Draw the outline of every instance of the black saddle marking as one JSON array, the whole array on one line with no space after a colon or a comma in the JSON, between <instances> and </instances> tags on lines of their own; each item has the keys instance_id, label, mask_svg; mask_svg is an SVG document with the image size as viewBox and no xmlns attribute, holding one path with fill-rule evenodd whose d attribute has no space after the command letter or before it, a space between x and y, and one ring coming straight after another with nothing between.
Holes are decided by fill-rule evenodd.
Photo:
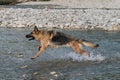
<instances>
[{"instance_id":1,"label":"black saddle marking","mask_svg":"<svg viewBox=\"0 0 120 80\"><path fill-rule=\"evenodd\" d=\"M56 32L56 35L52 37L54 38L51 39L51 42L56 43L54 44L61 45L66 44L72 40L72 38L71 37L66 35L66 34L60 32Z\"/></svg>"}]
</instances>

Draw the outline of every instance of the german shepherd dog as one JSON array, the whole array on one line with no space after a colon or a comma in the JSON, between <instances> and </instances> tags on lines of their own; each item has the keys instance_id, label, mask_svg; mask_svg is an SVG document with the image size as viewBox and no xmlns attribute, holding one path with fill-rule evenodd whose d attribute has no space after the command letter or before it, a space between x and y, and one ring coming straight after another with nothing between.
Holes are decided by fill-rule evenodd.
<instances>
[{"instance_id":1,"label":"german shepherd dog","mask_svg":"<svg viewBox=\"0 0 120 80\"><path fill-rule=\"evenodd\" d=\"M30 59L35 59L41 55L45 50L48 46L53 47L53 48L58 47L64 45L71 47L75 52L79 54L83 54L87 56L90 56L90 52L86 51L85 52L82 48L82 45L89 46L87 47L95 48L99 46L100 45L89 42L85 40L80 40L72 37L61 32L58 32L53 30L49 31L45 30L39 30L35 25L34 29L30 34L26 35L26 39L27 38L30 40L34 40L34 39L40 42L40 44L42 45L38 46L38 50L39 50L37 54L32 58Z\"/></svg>"}]
</instances>

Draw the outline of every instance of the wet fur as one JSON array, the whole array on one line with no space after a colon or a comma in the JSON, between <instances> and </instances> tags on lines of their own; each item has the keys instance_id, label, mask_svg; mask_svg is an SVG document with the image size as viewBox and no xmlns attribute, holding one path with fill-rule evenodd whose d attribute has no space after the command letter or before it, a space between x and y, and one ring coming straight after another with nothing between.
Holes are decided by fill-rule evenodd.
<instances>
[{"instance_id":1,"label":"wet fur","mask_svg":"<svg viewBox=\"0 0 120 80\"><path fill-rule=\"evenodd\" d=\"M35 25L34 29L30 34L26 35L26 39L27 38L30 40L34 40L34 39L39 41L39 42L42 44L38 46L38 50L39 50L37 54L32 58L30 59L34 59L38 57L44 52L46 48L50 46L51 47L55 48L56 47L62 46L63 45L71 47L76 53L80 54L84 54L88 56L90 56L90 53L88 51L84 51L82 48L82 44L89 47L95 48L99 46L100 45L89 42L85 40L80 40L72 37L61 32L53 31L54 30L49 31L45 30L38 30L38 29Z\"/></svg>"}]
</instances>

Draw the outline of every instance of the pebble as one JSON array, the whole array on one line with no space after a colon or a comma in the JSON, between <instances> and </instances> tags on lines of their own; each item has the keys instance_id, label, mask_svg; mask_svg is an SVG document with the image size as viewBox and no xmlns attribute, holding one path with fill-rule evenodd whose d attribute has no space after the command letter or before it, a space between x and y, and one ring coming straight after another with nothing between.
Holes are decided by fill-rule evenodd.
<instances>
[{"instance_id":1,"label":"pebble","mask_svg":"<svg viewBox=\"0 0 120 80\"><path fill-rule=\"evenodd\" d=\"M56 73L57 72L53 71L49 73L52 75L55 75Z\"/></svg>"},{"instance_id":2,"label":"pebble","mask_svg":"<svg viewBox=\"0 0 120 80\"><path fill-rule=\"evenodd\" d=\"M21 69L25 69L28 68L28 65L23 65L25 66L21 66Z\"/></svg>"},{"instance_id":3,"label":"pebble","mask_svg":"<svg viewBox=\"0 0 120 80\"><path fill-rule=\"evenodd\" d=\"M57 77L58 77L58 74L54 71L53 71L49 73L52 74L50 75Z\"/></svg>"},{"instance_id":4,"label":"pebble","mask_svg":"<svg viewBox=\"0 0 120 80\"><path fill-rule=\"evenodd\" d=\"M22 76L23 78L27 78L29 76L27 74L23 74Z\"/></svg>"},{"instance_id":5,"label":"pebble","mask_svg":"<svg viewBox=\"0 0 120 80\"><path fill-rule=\"evenodd\" d=\"M37 75L38 73L39 72L34 72L33 75Z\"/></svg>"},{"instance_id":6,"label":"pebble","mask_svg":"<svg viewBox=\"0 0 120 80\"><path fill-rule=\"evenodd\" d=\"M23 58L24 56L21 52L19 55L18 53L18 58Z\"/></svg>"}]
</instances>

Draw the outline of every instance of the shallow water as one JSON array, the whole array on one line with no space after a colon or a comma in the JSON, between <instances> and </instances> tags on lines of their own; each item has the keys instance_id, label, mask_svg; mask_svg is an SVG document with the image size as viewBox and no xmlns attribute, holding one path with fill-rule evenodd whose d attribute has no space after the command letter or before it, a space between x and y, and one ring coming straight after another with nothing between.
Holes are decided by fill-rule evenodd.
<instances>
[{"instance_id":1,"label":"shallow water","mask_svg":"<svg viewBox=\"0 0 120 80\"><path fill-rule=\"evenodd\" d=\"M86 50L90 51L91 55L91 57L89 58L85 56L75 54L71 48L66 47L56 48L58 49L49 48L37 59L34 61L30 60L31 56L32 58L37 51L37 50L36 46L40 44L36 41L28 41L25 37L26 34L30 33L31 29L25 28L0 28L0 76L0 80L120 80L120 32L116 32L96 31L87 31L67 30L59 30L61 31L71 35L80 39L85 39L99 44L100 46L99 48L95 49L88 48L86 47L82 47Z\"/></svg>"}]
</instances>

